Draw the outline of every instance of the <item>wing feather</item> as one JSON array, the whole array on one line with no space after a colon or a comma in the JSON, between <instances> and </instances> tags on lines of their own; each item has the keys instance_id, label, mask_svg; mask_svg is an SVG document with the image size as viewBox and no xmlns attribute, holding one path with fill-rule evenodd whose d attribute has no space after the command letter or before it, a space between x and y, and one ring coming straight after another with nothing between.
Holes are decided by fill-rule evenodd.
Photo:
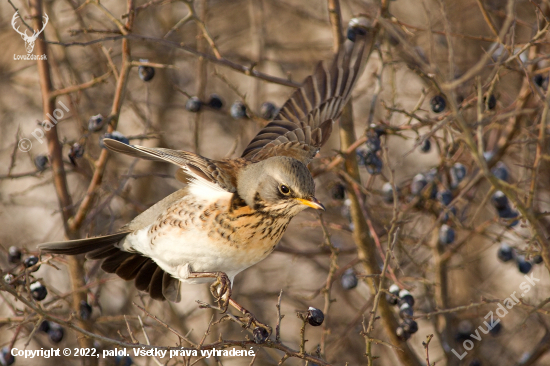
<instances>
[{"instance_id":1,"label":"wing feather","mask_svg":"<svg viewBox=\"0 0 550 366\"><path fill-rule=\"evenodd\" d=\"M305 80L300 88L295 91L285 103L274 120L261 130L250 143L242 154L243 158L254 161L262 160L274 156L288 156L293 157L307 164L315 155L331 134L333 121L339 117L343 108L349 99L362 68L362 62L369 36L356 36L355 42L347 40L328 68L320 62L316 68L314 73Z\"/></svg>"}]
</instances>

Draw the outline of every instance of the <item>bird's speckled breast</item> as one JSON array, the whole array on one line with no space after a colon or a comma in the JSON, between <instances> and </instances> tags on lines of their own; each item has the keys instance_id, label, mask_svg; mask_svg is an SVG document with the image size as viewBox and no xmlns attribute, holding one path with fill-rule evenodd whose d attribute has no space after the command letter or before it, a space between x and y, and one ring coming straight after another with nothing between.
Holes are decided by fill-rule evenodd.
<instances>
[{"instance_id":1,"label":"bird's speckled breast","mask_svg":"<svg viewBox=\"0 0 550 366\"><path fill-rule=\"evenodd\" d=\"M163 213L149 229L149 235L152 247L166 235L174 235L174 230L181 231L182 237L187 237L183 232L195 232L205 234L204 241L193 243L182 243L182 245L188 245L212 247L214 252L209 254L215 256L222 253L229 259L241 270L253 265L268 256L282 237L290 221L289 217L284 215L272 216L266 213L254 210L247 205L235 205L233 201L222 198L210 202L194 197L186 196Z\"/></svg>"}]
</instances>

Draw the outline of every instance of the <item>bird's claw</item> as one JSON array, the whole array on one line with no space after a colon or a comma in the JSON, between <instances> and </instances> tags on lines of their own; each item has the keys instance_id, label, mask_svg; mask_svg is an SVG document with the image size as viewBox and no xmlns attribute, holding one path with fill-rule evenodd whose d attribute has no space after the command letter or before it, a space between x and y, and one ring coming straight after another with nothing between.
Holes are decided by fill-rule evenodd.
<instances>
[{"instance_id":1,"label":"bird's claw","mask_svg":"<svg viewBox=\"0 0 550 366\"><path fill-rule=\"evenodd\" d=\"M268 325L261 322L251 313L247 310L243 317L241 319L244 328L249 329L253 324L255 328L256 327L261 327L267 330L270 336L272 334L272 330L271 326Z\"/></svg>"},{"instance_id":2,"label":"bird's claw","mask_svg":"<svg viewBox=\"0 0 550 366\"><path fill-rule=\"evenodd\" d=\"M222 313L226 313L229 304L229 300L231 297L231 283L227 275L220 271L217 275L216 280L210 287L211 293L215 297L219 307L222 309Z\"/></svg>"}]
</instances>

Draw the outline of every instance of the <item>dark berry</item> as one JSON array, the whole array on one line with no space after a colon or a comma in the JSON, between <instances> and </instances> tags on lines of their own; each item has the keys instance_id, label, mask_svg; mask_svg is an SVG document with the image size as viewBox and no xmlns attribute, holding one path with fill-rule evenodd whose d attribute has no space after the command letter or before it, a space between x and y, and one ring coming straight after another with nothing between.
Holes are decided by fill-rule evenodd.
<instances>
[{"instance_id":1,"label":"dark berry","mask_svg":"<svg viewBox=\"0 0 550 366\"><path fill-rule=\"evenodd\" d=\"M452 193L448 190L442 190L444 191L439 191L437 194L437 198L440 203L444 206L449 206L453 199L453 197Z\"/></svg>"},{"instance_id":2,"label":"dark berry","mask_svg":"<svg viewBox=\"0 0 550 366\"><path fill-rule=\"evenodd\" d=\"M47 333L51 342L56 343L57 343L61 342L64 336L64 330L59 324L52 322L50 322L50 328Z\"/></svg>"},{"instance_id":3,"label":"dark berry","mask_svg":"<svg viewBox=\"0 0 550 366\"><path fill-rule=\"evenodd\" d=\"M399 298L391 294L386 294L386 301L391 305L397 305L399 300L397 299Z\"/></svg>"},{"instance_id":4,"label":"dark berry","mask_svg":"<svg viewBox=\"0 0 550 366\"><path fill-rule=\"evenodd\" d=\"M14 275L10 273L8 273L4 275L4 279L3 277L5 283L14 287L15 285L16 280Z\"/></svg>"},{"instance_id":5,"label":"dark berry","mask_svg":"<svg viewBox=\"0 0 550 366\"><path fill-rule=\"evenodd\" d=\"M509 176L509 172L507 167L506 166L503 162L497 162L491 171L492 172L494 176L503 181L508 181Z\"/></svg>"},{"instance_id":6,"label":"dark berry","mask_svg":"<svg viewBox=\"0 0 550 366\"><path fill-rule=\"evenodd\" d=\"M386 298L387 302L391 305L397 305L399 301L399 294L400 290L398 286L395 284L393 284L388 288L389 294L386 294Z\"/></svg>"},{"instance_id":7,"label":"dark berry","mask_svg":"<svg viewBox=\"0 0 550 366\"><path fill-rule=\"evenodd\" d=\"M426 186L429 183L424 175L419 173L419 174L415 175L412 180L410 186L411 194L415 195L419 195Z\"/></svg>"},{"instance_id":8,"label":"dark berry","mask_svg":"<svg viewBox=\"0 0 550 366\"><path fill-rule=\"evenodd\" d=\"M508 203L508 200L505 194L501 191L496 191L493 195L491 199L491 201L495 208L500 211L500 210L504 210L509 207Z\"/></svg>"},{"instance_id":9,"label":"dark berry","mask_svg":"<svg viewBox=\"0 0 550 366\"><path fill-rule=\"evenodd\" d=\"M421 144L420 147L420 151L424 153L428 153L431 149L431 143L429 139L425 139Z\"/></svg>"},{"instance_id":10,"label":"dark berry","mask_svg":"<svg viewBox=\"0 0 550 366\"><path fill-rule=\"evenodd\" d=\"M32 297L37 301L41 301L46 298L46 297L48 293L46 287L39 282L34 282L36 283L32 283L29 287L31 292Z\"/></svg>"},{"instance_id":11,"label":"dark berry","mask_svg":"<svg viewBox=\"0 0 550 366\"><path fill-rule=\"evenodd\" d=\"M8 347L3 347L0 353L0 365L5 366L9 366L15 363L15 358L11 353L11 349Z\"/></svg>"},{"instance_id":12,"label":"dark berry","mask_svg":"<svg viewBox=\"0 0 550 366\"><path fill-rule=\"evenodd\" d=\"M404 289L399 292L399 296L400 300L399 302L400 306L404 303L406 303L413 307L415 303L414 297L412 296L408 290Z\"/></svg>"},{"instance_id":13,"label":"dark berry","mask_svg":"<svg viewBox=\"0 0 550 366\"><path fill-rule=\"evenodd\" d=\"M345 198L345 186L341 183L337 183L333 185L331 189L331 195L333 199L338 200L344 200Z\"/></svg>"},{"instance_id":14,"label":"dark berry","mask_svg":"<svg viewBox=\"0 0 550 366\"><path fill-rule=\"evenodd\" d=\"M489 110L493 110L496 106L496 97L494 95L491 95L490 94L488 102L484 96L484 104L487 103L487 106Z\"/></svg>"},{"instance_id":15,"label":"dark berry","mask_svg":"<svg viewBox=\"0 0 550 366\"><path fill-rule=\"evenodd\" d=\"M451 186L453 189L458 187L459 183L463 181L466 176L467 173L466 168L463 164L459 163L455 163L451 169L450 171L451 179Z\"/></svg>"},{"instance_id":16,"label":"dark berry","mask_svg":"<svg viewBox=\"0 0 550 366\"><path fill-rule=\"evenodd\" d=\"M381 148L381 141L379 137L375 135L368 138L366 142L367 149L372 152L376 152L380 150Z\"/></svg>"},{"instance_id":17,"label":"dark berry","mask_svg":"<svg viewBox=\"0 0 550 366\"><path fill-rule=\"evenodd\" d=\"M89 118L88 125L88 130L91 132L95 132L100 131L104 124L104 117L100 114L93 116Z\"/></svg>"},{"instance_id":18,"label":"dark berry","mask_svg":"<svg viewBox=\"0 0 550 366\"><path fill-rule=\"evenodd\" d=\"M216 94L211 94L208 101L208 106L212 108L212 109L219 110L223 107L223 102L221 98L221 97Z\"/></svg>"},{"instance_id":19,"label":"dark berry","mask_svg":"<svg viewBox=\"0 0 550 366\"><path fill-rule=\"evenodd\" d=\"M537 86L542 87L544 80L544 78L542 74L537 74L533 77L533 81Z\"/></svg>"},{"instance_id":20,"label":"dark berry","mask_svg":"<svg viewBox=\"0 0 550 366\"><path fill-rule=\"evenodd\" d=\"M121 142L125 144L129 144L129 139L126 137L121 133L117 131L115 131L111 133L106 133L102 136L100 136L100 141L99 139L100 147L105 148L103 141L106 138L112 139Z\"/></svg>"},{"instance_id":21,"label":"dark berry","mask_svg":"<svg viewBox=\"0 0 550 366\"><path fill-rule=\"evenodd\" d=\"M134 364L132 359L128 356L121 356L117 355L116 357L115 355L114 365L117 366L130 366Z\"/></svg>"},{"instance_id":22,"label":"dark berry","mask_svg":"<svg viewBox=\"0 0 550 366\"><path fill-rule=\"evenodd\" d=\"M34 160L35 167L36 167L38 171L43 171L47 168L49 161L48 157L46 155L42 154L38 155L37 155Z\"/></svg>"},{"instance_id":23,"label":"dark berry","mask_svg":"<svg viewBox=\"0 0 550 366\"><path fill-rule=\"evenodd\" d=\"M321 326L324 320L324 316L323 312L319 309L311 307L309 307L308 311L307 320L310 325L315 326Z\"/></svg>"},{"instance_id":24,"label":"dark berry","mask_svg":"<svg viewBox=\"0 0 550 366\"><path fill-rule=\"evenodd\" d=\"M357 35L366 35L369 27L370 29L370 24L366 18L362 17L356 17L358 18L353 18L349 21L347 31L347 37L350 41L355 42Z\"/></svg>"},{"instance_id":25,"label":"dark berry","mask_svg":"<svg viewBox=\"0 0 550 366\"><path fill-rule=\"evenodd\" d=\"M543 263L543 259L541 255L536 255L532 258L532 262L535 264L539 264Z\"/></svg>"},{"instance_id":26,"label":"dark berry","mask_svg":"<svg viewBox=\"0 0 550 366\"><path fill-rule=\"evenodd\" d=\"M549 79L549 77L548 76L544 77L542 74L538 74L534 76L533 80L536 85L541 88L545 91L548 89Z\"/></svg>"},{"instance_id":27,"label":"dark berry","mask_svg":"<svg viewBox=\"0 0 550 366\"><path fill-rule=\"evenodd\" d=\"M72 145L68 154L68 156L72 164L74 165L76 160L77 159L81 158L84 154L84 146L77 142Z\"/></svg>"},{"instance_id":28,"label":"dark berry","mask_svg":"<svg viewBox=\"0 0 550 366\"><path fill-rule=\"evenodd\" d=\"M35 256L31 255L24 260L24 264L25 268L29 268L34 266L39 262L39 258ZM41 266L36 266L38 267L33 268L32 272L33 272L37 271L40 267Z\"/></svg>"},{"instance_id":29,"label":"dark berry","mask_svg":"<svg viewBox=\"0 0 550 366\"><path fill-rule=\"evenodd\" d=\"M516 259L517 266L520 273L521 272L523 274L527 274L530 272L532 268L532 264L530 262L526 261L524 256L517 256Z\"/></svg>"},{"instance_id":30,"label":"dark berry","mask_svg":"<svg viewBox=\"0 0 550 366\"><path fill-rule=\"evenodd\" d=\"M400 325L406 333L413 334L417 332L418 330L418 325L416 321L412 319L404 319L402 323Z\"/></svg>"},{"instance_id":31,"label":"dark berry","mask_svg":"<svg viewBox=\"0 0 550 366\"><path fill-rule=\"evenodd\" d=\"M520 215L515 211L510 208L511 207L506 207L506 208L502 210L498 210L498 213L499 217L506 220L506 226L511 227L515 226L520 222L517 220L511 220L516 218Z\"/></svg>"},{"instance_id":32,"label":"dark berry","mask_svg":"<svg viewBox=\"0 0 550 366\"><path fill-rule=\"evenodd\" d=\"M439 230L439 240L440 244L445 245L452 244L455 240L455 233L454 229L449 226L445 224L442 224Z\"/></svg>"},{"instance_id":33,"label":"dark berry","mask_svg":"<svg viewBox=\"0 0 550 366\"><path fill-rule=\"evenodd\" d=\"M455 340L458 342L462 342L465 340L470 339L470 335L473 330L473 326L471 322L467 320L462 320L458 325L458 327L457 332L455 336Z\"/></svg>"},{"instance_id":34,"label":"dark berry","mask_svg":"<svg viewBox=\"0 0 550 366\"><path fill-rule=\"evenodd\" d=\"M368 173L372 175L376 175L381 173L383 165L382 161L380 159L375 153L370 152L365 155L365 159L364 162Z\"/></svg>"},{"instance_id":35,"label":"dark berry","mask_svg":"<svg viewBox=\"0 0 550 366\"><path fill-rule=\"evenodd\" d=\"M455 179L459 182L461 182L466 176L467 170L466 172L466 167L462 164L458 162L453 165L451 174L454 175Z\"/></svg>"},{"instance_id":36,"label":"dark berry","mask_svg":"<svg viewBox=\"0 0 550 366\"><path fill-rule=\"evenodd\" d=\"M235 101L232 105L230 109L230 114L233 118L238 119L245 118L246 116L246 106L240 101Z\"/></svg>"},{"instance_id":37,"label":"dark berry","mask_svg":"<svg viewBox=\"0 0 550 366\"><path fill-rule=\"evenodd\" d=\"M42 321L37 330L40 332L42 332L47 333L50 329L50 322L46 320L45 320L43 321Z\"/></svg>"},{"instance_id":38,"label":"dark berry","mask_svg":"<svg viewBox=\"0 0 550 366\"><path fill-rule=\"evenodd\" d=\"M390 182L386 182L382 187L382 192L383 198L386 203L393 203L394 198L393 193L393 188Z\"/></svg>"},{"instance_id":39,"label":"dark berry","mask_svg":"<svg viewBox=\"0 0 550 366\"><path fill-rule=\"evenodd\" d=\"M440 95L435 95L430 101L431 108L434 113L440 113L444 111L446 107L446 102L444 97Z\"/></svg>"},{"instance_id":40,"label":"dark berry","mask_svg":"<svg viewBox=\"0 0 550 366\"><path fill-rule=\"evenodd\" d=\"M479 366L483 365L480 363L482 362L477 359L474 359L470 361L469 366Z\"/></svg>"},{"instance_id":41,"label":"dark berry","mask_svg":"<svg viewBox=\"0 0 550 366\"><path fill-rule=\"evenodd\" d=\"M201 110L202 104L202 103L198 97L194 96L187 100L186 105L185 107L187 111L195 113Z\"/></svg>"},{"instance_id":42,"label":"dark berry","mask_svg":"<svg viewBox=\"0 0 550 366\"><path fill-rule=\"evenodd\" d=\"M375 134L379 139L381 136L386 134L386 127L383 125L379 125L372 123L369 127Z\"/></svg>"},{"instance_id":43,"label":"dark berry","mask_svg":"<svg viewBox=\"0 0 550 366\"><path fill-rule=\"evenodd\" d=\"M495 324L493 322L492 326L493 325L489 332L492 336L496 336L501 333L502 327L502 321L499 321L499 322Z\"/></svg>"},{"instance_id":44,"label":"dark berry","mask_svg":"<svg viewBox=\"0 0 550 366\"><path fill-rule=\"evenodd\" d=\"M396 330L396 334L400 340L404 341L408 340L411 336L411 334L407 332L400 326L398 326Z\"/></svg>"},{"instance_id":45,"label":"dark berry","mask_svg":"<svg viewBox=\"0 0 550 366\"><path fill-rule=\"evenodd\" d=\"M388 291L393 295L396 297L399 297L400 289L398 285L397 284L393 284L389 287Z\"/></svg>"},{"instance_id":46,"label":"dark berry","mask_svg":"<svg viewBox=\"0 0 550 366\"><path fill-rule=\"evenodd\" d=\"M498 259L502 261L503 262L507 262L513 259L514 257L514 252L512 248L507 244L502 242L497 252Z\"/></svg>"},{"instance_id":47,"label":"dark berry","mask_svg":"<svg viewBox=\"0 0 550 366\"><path fill-rule=\"evenodd\" d=\"M490 162L493 158L495 154L493 151L487 151L483 153L483 158L487 161L485 162Z\"/></svg>"},{"instance_id":48,"label":"dark berry","mask_svg":"<svg viewBox=\"0 0 550 366\"><path fill-rule=\"evenodd\" d=\"M9 263L13 263L15 264L20 262L22 254L20 249L18 247L14 246L10 246L8 249L8 261Z\"/></svg>"},{"instance_id":49,"label":"dark berry","mask_svg":"<svg viewBox=\"0 0 550 366\"><path fill-rule=\"evenodd\" d=\"M353 268L348 268L344 273L341 278L341 283L343 288L347 290L349 290L353 289L357 286L358 282L358 281L357 277Z\"/></svg>"},{"instance_id":50,"label":"dark berry","mask_svg":"<svg viewBox=\"0 0 550 366\"><path fill-rule=\"evenodd\" d=\"M453 217L456 217L457 213L457 211L456 207L451 207L447 212L446 211L442 217L441 222L446 222L450 220L452 216Z\"/></svg>"},{"instance_id":51,"label":"dark berry","mask_svg":"<svg viewBox=\"0 0 550 366\"><path fill-rule=\"evenodd\" d=\"M404 303L400 305L399 310L399 314L402 319L405 319L413 316L413 309L408 303L404 302Z\"/></svg>"},{"instance_id":52,"label":"dark berry","mask_svg":"<svg viewBox=\"0 0 550 366\"><path fill-rule=\"evenodd\" d=\"M265 328L261 327L255 327L253 331L253 335L254 341L256 344L260 344L265 343L269 336L269 334L267 330Z\"/></svg>"},{"instance_id":53,"label":"dark berry","mask_svg":"<svg viewBox=\"0 0 550 366\"><path fill-rule=\"evenodd\" d=\"M79 309L80 317L83 320L89 320L91 317L92 312L92 308L86 301L82 300L80 303Z\"/></svg>"},{"instance_id":54,"label":"dark berry","mask_svg":"<svg viewBox=\"0 0 550 366\"><path fill-rule=\"evenodd\" d=\"M260 111L260 115L263 119L267 120L271 120L277 115L278 111L277 107L272 103L270 102L264 102L261 106Z\"/></svg>"},{"instance_id":55,"label":"dark berry","mask_svg":"<svg viewBox=\"0 0 550 366\"><path fill-rule=\"evenodd\" d=\"M155 70L153 67L147 66L139 66L138 69L138 73L141 80L147 82L151 80L152 80L155 75Z\"/></svg>"}]
</instances>

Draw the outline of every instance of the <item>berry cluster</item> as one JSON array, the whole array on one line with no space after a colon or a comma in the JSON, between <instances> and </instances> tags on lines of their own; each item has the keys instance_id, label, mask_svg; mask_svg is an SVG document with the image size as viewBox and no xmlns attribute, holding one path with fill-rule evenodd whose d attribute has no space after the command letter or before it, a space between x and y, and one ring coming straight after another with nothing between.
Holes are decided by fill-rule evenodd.
<instances>
[{"instance_id":1,"label":"berry cluster","mask_svg":"<svg viewBox=\"0 0 550 366\"><path fill-rule=\"evenodd\" d=\"M365 166L368 173L372 175L376 175L381 173L383 167L383 163L379 156L379 152L381 149L381 142L380 137L385 134L385 130L375 128L373 129L369 129L367 133L367 140L364 146L357 149L357 157L359 166Z\"/></svg>"},{"instance_id":2,"label":"berry cluster","mask_svg":"<svg viewBox=\"0 0 550 366\"><path fill-rule=\"evenodd\" d=\"M43 321L40 325L38 329L39 332L42 332L47 334L51 342L55 344L59 343L63 340L64 334L64 329L58 324L54 322L48 321Z\"/></svg>"},{"instance_id":3,"label":"berry cluster","mask_svg":"<svg viewBox=\"0 0 550 366\"><path fill-rule=\"evenodd\" d=\"M187 111L196 113L202 110L205 106L214 110L221 110L224 105L223 101L219 95L215 94L211 94L207 102L203 102L196 96L189 97L185 107ZM248 118L249 114L246 106L243 102L238 100L231 105L229 112L230 116L236 119ZM264 102L260 109L260 116L267 121L272 120L277 115L278 111L277 107L272 102Z\"/></svg>"},{"instance_id":4,"label":"berry cluster","mask_svg":"<svg viewBox=\"0 0 550 366\"><path fill-rule=\"evenodd\" d=\"M508 262L514 260L517 266L519 271L523 274L528 274L531 270L534 264L540 264L544 261L540 255L533 256L530 260L526 259L525 255L518 254L516 250L508 245L506 242L502 242L497 252L498 259L504 262Z\"/></svg>"},{"instance_id":5,"label":"berry cluster","mask_svg":"<svg viewBox=\"0 0 550 366\"><path fill-rule=\"evenodd\" d=\"M48 296L48 290L44 284L33 277L33 273L39 270L41 265L40 260L37 256L33 255L24 256L20 248L14 246L8 247L7 258L7 262L14 265L9 272L4 274L3 281L9 286L13 288L17 288L19 293L23 293L28 289L30 292L30 297L36 301L42 301ZM64 329L57 323L45 320L38 326L38 332L46 333L51 342L56 343L61 342L64 336ZM80 302L79 314L80 318L86 321L91 319L92 311L92 306L85 301ZM11 365L14 357L8 358L4 353L3 349L0 355L0 365ZM27 287L27 278L29 282Z\"/></svg>"},{"instance_id":6,"label":"berry cluster","mask_svg":"<svg viewBox=\"0 0 550 366\"><path fill-rule=\"evenodd\" d=\"M392 284L389 289L389 293L386 295L386 299L389 304L399 306L399 315L402 320L396 330L396 333L399 338L404 341L408 340L412 335L418 331L418 325L416 321L412 319L413 315L413 307L415 303L414 297L410 293L409 291L404 289L402 291L396 284Z\"/></svg>"},{"instance_id":7,"label":"berry cluster","mask_svg":"<svg viewBox=\"0 0 550 366\"><path fill-rule=\"evenodd\" d=\"M5 274L3 278L4 282L13 288L20 287L22 289L26 289L26 277L30 280L28 288L33 299L37 301L41 301L45 299L48 293L47 289L40 281L36 281L32 276L31 273L38 271L40 267L39 258L33 255L29 255L23 259L23 257L21 249L15 246L11 246L8 250L7 259L9 263L16 265L11 271ZM28 277L24 274L28 271Z\"/></svg>"}]
</instances>

